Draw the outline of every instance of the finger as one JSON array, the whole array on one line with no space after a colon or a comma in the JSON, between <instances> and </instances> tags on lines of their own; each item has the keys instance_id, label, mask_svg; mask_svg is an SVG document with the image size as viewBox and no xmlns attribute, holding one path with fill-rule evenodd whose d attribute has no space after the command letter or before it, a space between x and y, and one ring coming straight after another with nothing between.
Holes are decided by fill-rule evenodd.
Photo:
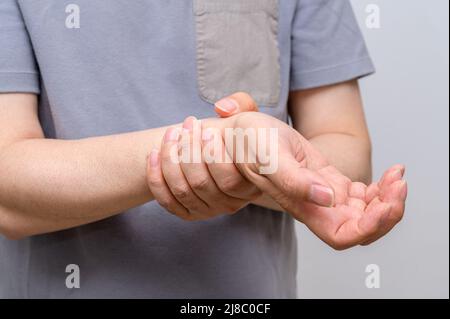
<instances>
[{"instance_id":1,"label":"finger","mask_svg":"<svg viewBox=\"0 0 450 319\"><path fill-rule=\"evenodd\" d=\"M163 176L171 192L175 198L197 218L198 217L206 217L204 215L209 210L207 206L193 191L189 185L181 169L178 156L178 142L181 134L179 129L175 128L169 128L164 137L161 149L161 164Z\"/></svg>"},{"instance_id":2,"label":"finger","mask_svg":"<svg viewBox=\"0 0 450 319\"><path fill-rule=\"evenodd\" d=\"M395 165L386 171L383 175L381 179L378 183L374 183L369 186L366 191L366 195L365 199L367 204L373 203L374 199L378 197L382 198L382 189L386 189L390 185L395 182L402 179L405 172L405 166L398 164L400 165Z\"/></svg>"},{"instance_id":3,"label":"finger","mask_svg":"<svg viewBox=\"0 0 450 319\"><path fill-rule=\"evenodd\" d=\"M151 151L148 159L147 168L147 179L148 185L153 196L158 203L164 208L168 211L181 218L186 220L190 220L191 216L188 210L179 203L171 193L163 177L161 169L161 164L159 151L155 149Z\"/></svg>"},{"instance_id":4,"label":"finger","mask_svg":"<svg viewBox=\"0 0 450 319\"><path fill-rule=\"evenodd\" d=\"M258 107L256 103L250 95L243 92L239 92L232 95L222 99L215 104L215 110L217 114L221 117L228 117L234 115L238 113L247 112L259 112Z\"/></svg>"},{"instance_id":5,"label":"finger","mask_svg":"<svg viewBox=\"0 0 450 319\"><path fill-rule=\"evenodd\" d=\"M366 241L363 245L368 245L374 242L380 238L384 236L397 224L402 220L404 214L405 208L405 202L407 195L407 183L404 181L398 181L390 185L390 188L385 197L384 200L390 204L392 208L389 214L383 224L379 233L375 236Z\"/></svg>"},{"instance_id":6,"label":"finger","mask_svg":"<svg viewBox=\"0 0 450 319\"><path fill-rule=\"evenodd\" d=\"M193 153L191 160L180 162L181 168L186 179L190 186L198 197L202 199L208 206L211 212L216 212L220 214L227 213L234 213L245 204L245 202L231 197L222 192L218 187L210 174L206 165L202 159L201 122L192 117L184 121L183 127L188 133L183 135L180 142L183 153L188 152Z\"/></svg>"},{"instance_id":7,"label":"finger","mask_svg":"<svg viewBox=\"0 0 450 319\"><path fill-rule=\"evenodd\" d=\"M378 202L371 207L367 209L366 213L359 219L354 218L346 221L340 226L336 232L334 243L338 249L344 249L362 244L372 237L379 233L382 225L392 209L391 205L377 200Z\"/></svg>"},{"instance_id":8,"label":"finger","mask_svg":"<svg viewBox=\"0 0 450 319\"><path fill-rule=\"evenodd\" d=\"M367 188L367 186L363 183L357 182L355 182L351 184L349 188L349 196L356 199L365 200L365 196Z\"/></svg>"},{"instance_id":9,"label":"finger","mask_svg":"<svg viewBox=\"0 0 450 319\"><path fill-rule=\"evenodd\" d=\"M349 197L347 200L347 205L356 209L359 211L365 211L366 207L367 207L366 202L360 199L356 198Z\"/></svg>"},{"instance_id":10,"label":"finger","mask_svg":"<svg viewBox=\"0 0 450 319\"><path fill-rule=\"evenodd\" d=\"M266 175L267 177L283 195L293 199L310 202L323 207L331 207L335 205L335 195L334 190L332 187L321 175L314 171L301 167L299 163L292 156L280 156L278 168L274 174Z\"/></svg>"},{"instance_id":11,"label":"finger","mask_svg":"<svg viewBox=\"0 0 450 319\"><path fill-rule=\"evenodd\" d=\"M335 193L335 200L336 204L340 204L344 203L348 200L352 183L351 179L345 176L335 168L330 166L328 166L323 168L318 171L322 176L327 176L327 181L332 188L334 189Z\"/></svg>"},{"instance_id":12,"label":"finger","mask_svg":"<svg viewBox=\"0 0 450 319\"><path fill-rule=\"evenodd\" d=\"M367 205L366 204L365 198L367 186L364 184L359 182L355 182L350 184L348 197L347 202L348 205L357 209L360 211L365 211Z\"/></svg>"},{"instance_id":13,"label":"finger","mask_svg":"<svg viewBox=\"0 0 450 319\"><path fill-rule=\"evenodd\" d=\"M385 197L391 195L389 191L392 190L391 185L402 180L405 171L400 169L392 169L387 172L380 183L379 184L380 192L380 196L381 200L385 201Z\"/></svg>"},{"instance_id":14,"label":"finger","mask_svg":"<svg viewBox=\"0 0 450 319\"><path fill-rule=\"evenodd\" d=\"M378 200L380 199L375 199L367 208L367 210L358 221L358 228L363 236L362 239L366 239L378 232L382 225L387 219L391 210L392 210L392 206L388 203L384 203Z\"/></svg>"},{"instance_id":15,"label":"finger","mask_svg":"<svg viewBox=\"0 0 450 319\"><path fill-rule=\"evenodd\" d=\"M255 186L244 177L236 167L232 159L227 152L222 136L218 131L212 128L207 128L202 135L202 142L203 150L202 155L205 163L207 163L207 168L218 187L222 192L234 198L249 200L255 199L262 194Z\"/></svg>"},{"instance_id":16,"label":"finger","mask_svg":"<svg viewBox=\"0 0 450 319\"><path fill-rule=\"evenodd\" d=\"M387 187L387 188L382 190L383 196L382 200L385 202L391 203L400 202L405 202L407 198L408 189L407 182L403 180L398 180L392 184Z\"/></svg>"},{"instance_id":17,"label":"finger","mask_svg":"<svg viewBox=\"0 0 450 319\"><path fill-rule=\"evenodd\" d=\"M189 117L184 121L183 126L185 132L182 136L179 145L179 150L184 158L180 161L180 166L185 177L194 192L207 203L206 201L211 192L217 189L214 182L209 174L205 164L202 161L201 153L202 149L199 135L201 135L201 123L194 117Z\"/></svg>"},{"instance_id":18,"label":"finger","mask_svg":"<svg viewBox=\"0 0 450 319\"><path fill-rule=\"evenodd\" d=\"M402 165L395 165L386 171L378 184L380 188L380 189L389 185L403 178L405 171L405 167Z\"/></svg>"},{"instance_id":19,"label":"finger","mask_svg":"<svg viewBox=\"0 0 450 319\"><path fill-rule=\"evenodd\" d=\"M365 197L365 202L367 203L371 203L375 198L379 196L380 190L378 184L379 183L373 183L367 187Z\"/></svg>"}]
</instances>

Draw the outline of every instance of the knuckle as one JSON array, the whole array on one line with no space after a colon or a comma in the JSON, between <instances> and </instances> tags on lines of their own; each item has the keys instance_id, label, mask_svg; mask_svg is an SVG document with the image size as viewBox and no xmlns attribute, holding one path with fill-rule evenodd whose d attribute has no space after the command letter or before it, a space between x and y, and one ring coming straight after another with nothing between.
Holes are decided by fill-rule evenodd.
<instances>
[{"instance_id":1,"label":"knuckle","mask_svg":"<svg viewBox=\"0 0 450 319\"><path fill-rule=\"evenodd\" d=\"M177 198L181 200L186 200L190 198L191 196L191 192L189 188L187 186L183 185L176 185L172 190L173 195Z\"/></svg>"},{"instance_id":2,"label":"knuckle","mask_svg":"<svg viewBox=\"0 0 450 319\"><path fill-rule=\"evenodd\" d=\"M343 178L342 176L342 181L344 185L346 185L349 189L351 185L352 187L353 182L352 181L349 177L345 176Z\"/></svg>"},{"instance_id":3,"label":"knuckle","mask_svg":"<svg viewBox=\"0 0 450 319\"><path fill-rule=\"evenodd\" d=\"M221 180L218 184L219 189L226 194L235 192L240 186L242 181L240 179L233 177L229 177Z\"/></svg>"},{"instance_id":4,"label":"knuckle","mask_svg":"<svg viewBox=\"0 0 450 319\"><path fill-rule=\"evenodd\" d=\"M162 183L159 179L151 178L149 178L148 181L148 185L150 189L155 189L160 187Z\"/></svg>"},{"instance_id":5,"label":"knuckle","mask_svg":"<svg viewBox=\"0 0 450 319\"><path fill-rule=\"evenodd\" d=\"M252 111L257 110L257 106L255 101L251 95L246 92L237 92L235 96L242 100L243 106L246 111Z\"/></svg>"},{"instance_id":6,"label":"knuckle","mask_svg":"<svg viewBox=\"0 0 450 319\"><path fill-rule=\"evenodd\" d=\"M208 178L197 178L191 182L191 187L196 190L200 191L204 191L208 189L209 187L209 182Z\"/></svg>"},{"instance_id":7,"label":"knuckle","mask_svg":"<svg viewBox=\"0 0 450 319\"><path fill-rule=\"evenodd\" d=\"M166 163L172 163L173 161L173 154L169 151L165 151L167 152L162 152L161 155L161 162Z\"/></svg>"}]
</instances>

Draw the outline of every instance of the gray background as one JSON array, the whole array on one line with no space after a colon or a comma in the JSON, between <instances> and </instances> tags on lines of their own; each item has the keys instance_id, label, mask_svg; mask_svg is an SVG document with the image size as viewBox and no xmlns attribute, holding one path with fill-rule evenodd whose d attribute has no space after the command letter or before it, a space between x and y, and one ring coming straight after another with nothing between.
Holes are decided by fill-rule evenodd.
<instances>
[{"instance_id":1,"label":"gray background","mask_svg":"<svg viewBox=\"0 0 450 319\"><path fill-rule=\"evenodd\" d=\"M409 196L405 218L393 232L373 246L342 252L335 252L323 244L302 225L298 224L299 250L299 298L449 298L449 90L449 15L449 1L442 0L353 0L354 8L378 71L376 75L361 81L367 115L374 146L374 177L378 179L385 168L397 163L405 163L407 167L407 179L409 183ZM365 285L365 269L368 264L377 264L381 271L381 288L368 290ZM367 29L365 22L367 16L366 9L367 4L377 4L381 10L381 29Z\"/></svg>"}]
</instances>

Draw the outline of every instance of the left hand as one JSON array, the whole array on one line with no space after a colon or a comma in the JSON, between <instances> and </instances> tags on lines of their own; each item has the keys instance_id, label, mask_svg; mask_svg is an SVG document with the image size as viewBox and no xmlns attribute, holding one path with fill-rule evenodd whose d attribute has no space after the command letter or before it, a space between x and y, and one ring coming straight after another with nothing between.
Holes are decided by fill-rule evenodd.
<instances>
[{"instance_id":1,"label":"left hand","mask_svg":"<svg viewBox=\"0 0 450 319\"><path fill-rule=\"evenodd\" d=\"M407 194L407 185L403 178L405 168L401 165L396 165L387 170L382 179L378 182L368 186L362 183L352 181L333 166L329 164L325 157L307 140L298 132L284 123L270 116L260 113L245 113L236 115L234 119L234 128L247 129L259 129L276 128L278 132L278 141L276 149L278 161L278 168L273 174L261 175L259 168L268 163L235 163L242 173L262 191L272 197L278 204L295 218L306 225L309 229L330 246L338 250L342 250L358 245L367 245L384 236L402 219L404 213ZM248 149L247 152L257 154L257 149ZM253 147L258 147L258 143L248 143ZM269 143L269 154L272 147Z\"/></svg>"}]
</instances>

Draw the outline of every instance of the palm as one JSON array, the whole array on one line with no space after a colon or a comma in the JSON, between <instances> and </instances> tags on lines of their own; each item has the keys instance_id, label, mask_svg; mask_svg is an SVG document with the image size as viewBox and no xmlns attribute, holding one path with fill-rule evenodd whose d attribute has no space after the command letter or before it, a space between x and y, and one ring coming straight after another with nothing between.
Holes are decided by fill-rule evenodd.
<instances>
[{"instance_id":1,"label":"palm","mask_svg":"<svg viewBox=\"0 0 450 319\"><path fill-rule=\"evenodd\" d=\"M328 164L321 154L313 149L310 143L301 140L301 151L297 152L296 157L300 166L316 171L332 186L335 192L335 204L332 208L322 207L302 201L290 206L289 212L297 219L301 221L323 240L339 249L343 249L360 244L368 244L383 236L399 221L403 214L406 196L406 184L402 179L404 172L404 167L400 165L394 166L387 171L379 182L368 186L358 182L353 182L334 167Z\"/></svg>"}]
</instances>

